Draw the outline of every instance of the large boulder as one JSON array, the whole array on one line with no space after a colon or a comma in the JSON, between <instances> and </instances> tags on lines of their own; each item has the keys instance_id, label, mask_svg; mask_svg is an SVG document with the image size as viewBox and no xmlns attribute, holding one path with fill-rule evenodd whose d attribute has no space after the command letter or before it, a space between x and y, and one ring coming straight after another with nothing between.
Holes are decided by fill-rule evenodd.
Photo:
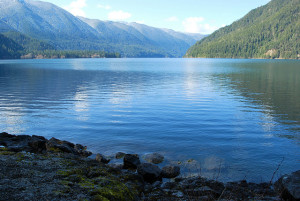
<instances>
[{"instance_id":1,"label":"large boulder","mask_svg":"<svg viewBox=\"0 0 300 201\"><path fill-rule=\"evenodd\" d=\"M163 162L164 158L164 156L158 153L153 153L149 154L146 154L145 156L145 160L150 163L158 164Z\"/></svg>"},{"instance_id":2,"label":"large boulder","mask_svg":"<svg viewBox=\"0 0 300 201\"><path fill-rule=\"evenodd\" d=\"M138 155L136 154L126 154L123 159L124 164L123 168L126 169L137 169L137 166L141 164L139 163L141 163Z\"/></svg>"},{"instance_id":3,"label":"large boulder","mask_svg":"<svg viewBox=\"0 0 300 201\"><path fill-rule=\"evenodd\" d=\"M28 152L37 153L56 152L63 153L70 153L72 154L86 157L91 155L92 153L86 150L88 148L85 146L83 146L79 144L74 144L67 141L62 141L55 138L52 138L49 140L41 136L37 136L35 135L31 136L27 135L13 135L3 132L4 133L0 133L0 146L5 146L8 150L18 152L24 151Z\"/></svg>"},{"instance_id":4,"label":"large boulder","mask_svg":"<svg viewBox=\"0 0 300 201\"><path fill-rule=\"evenodd\" d=\"M67 141L62 141L53 137L53 138L50 139L46 144L47 151L60 152L70 153L75 154L74 149L75 145L73 143L65 142Z\"/></svg>"},{"instance_id":5,"label":"large boulder","mask_svg":"<svg viewBox=\"0 0 300 201\"><path fill-rule=\"evenodd\" d=\"M139 174L143 177L144 181L151 183L154 183L156 181L161 180L161 169L157 166L153 164L149 163L142 163L144 164L140 164L137 169L138 174Z\"/></svg>"},{"instance_id":6,"label":"large boulder","mask_svg":"<svg viewBox=\"0 0 300 201\"><path fill-rule=\"evenodd\" d=\"M13 151L19 152L20 151L24 151L36 153L42 153L46 151L46 144L47 140L44 137L40 136L19 135L13 135L3 132L4 133L0 133L0 145L5 146L8 150Z\"/></svg>"},{"instance_id":7,"label":"large boulder","mask_svg":"<svg viewBox=\"0 0 300 201\"><path fill-rule=\"evenodd\" d=\"M163 178L174 178L180 175L180 167L178 166L166 166L162 168L162 173L161 173Z\"/></svg>"},{"instance_id":8,"label":"large boulder","mask_svg":"<svg viewBox=\"0 0 300 201\"><path fill-rule=\"evenodd\" d=\"M282 176L279 180L275 182L275 186L276 190L280 193L281 197L285 200L296 201L300 201L300 170L297 171L292 173L291 174Z\"/></svg>"},{"instance_id":9,"label":"large boulder","mask_svg":"<svg viewBox=\"0 0 300 201\"><path fill-rule=\"evenodd\" d=\"M31 148L32 149L31 152L38 153L42 153L46 151L46 145L47 139L43 138L45 137L33 135L31 139L28 143L28 144Z\"/></svg>"},{"instance_id":10,"label":"large boulder","mask_svg":"<svg viewBox=\"0 0 300 201\"><path fill-rule=\"evenodd\" d=\"M91 155L92 153L88 151L86 151L86 147L79 144L76 144L76 145L70 142L57 139L54 137L47 141L46 146L47 151L54 152L64 153L68 153L80 156L82 156L86 157Z\"/></svg>"}]
</instances>

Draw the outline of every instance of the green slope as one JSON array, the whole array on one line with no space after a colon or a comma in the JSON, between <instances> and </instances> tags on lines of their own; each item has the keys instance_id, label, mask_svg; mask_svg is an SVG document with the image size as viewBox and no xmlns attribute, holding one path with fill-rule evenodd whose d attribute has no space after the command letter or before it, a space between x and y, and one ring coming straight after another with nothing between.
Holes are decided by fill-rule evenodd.
<instances>
[{"instance_id":1,"label":"green slope","mask_svg":"<svg viewBox=\"0 0 300 201\"><path fill-rule=\"evenodd\" d=\"M102 58L104 57L109 58L113 58L120 57L120 53L111 53L102 51L90 50L58 50L51 45L43 41L29 37L25 35L15 31L12 31L0 34L0 59L17 59L24 58L28 59L35 58Z\"/></svg>"},{"instance_id":2,"label":"green slope","mask_svg":"<svg viewBox=\"0 0 300 201\"><path fill-rule=\"evenodd\" d=\"M18 44L14 41L1 34L0 35L0 59L6 59L19 58L20 56L20 51L22 51L25 49L20 45Z\"/></svg>"},{"instance_id":3,"label":"green slope","mask_svg":"<svg viewBox=\"0 0 300 201\"><path fill-rule=\"evenodd\" d=\"M34 51L32 50L39 51L47 50L51 49L51 50L55 49L54 47L49 44L45 42L39 41L41 40L34 39L25 35L15 31L10 31L12 32L1 33L5 36L10 39L14 41L28 51Z\"/></svg>"},{"instance_id":4,"label":"green slope","mask_svg":"<svg viewBox=\"0 0 300 201\"><path fill-rule=\"evenodd\" d=\"M253 10L244 17L230 25L218 30L209 36L198 42L187 51L185 57L223 58L273 58L300 59L300 0L273 0L266 5Z\"/></svg>"}]
</instances>

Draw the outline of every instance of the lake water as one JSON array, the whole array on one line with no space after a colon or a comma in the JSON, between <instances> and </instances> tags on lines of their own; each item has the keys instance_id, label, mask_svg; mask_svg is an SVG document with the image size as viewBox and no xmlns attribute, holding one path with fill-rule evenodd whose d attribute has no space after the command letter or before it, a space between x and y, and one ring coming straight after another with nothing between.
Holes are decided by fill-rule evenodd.
<instances>
[{"instance_id":1,"label":"lake water","mask_svg":"<svg viewBox=\"0 0 300 201\"><path fill-rule=\"evenodd\" d=\"M270 180L278 165L283 161L277 175L288 173L300 169L300 61L209 59L74 59L68 60L24 60L0 61L0 130L15 134L41 135L48 138L53 137L87 145L90 151L111 155L119 151L142 154L157 152L162 153L166 158L165 163L180 163L185 175L196 174L225 181L244 179L257 182Z\"/></svg>"}]
</instances>

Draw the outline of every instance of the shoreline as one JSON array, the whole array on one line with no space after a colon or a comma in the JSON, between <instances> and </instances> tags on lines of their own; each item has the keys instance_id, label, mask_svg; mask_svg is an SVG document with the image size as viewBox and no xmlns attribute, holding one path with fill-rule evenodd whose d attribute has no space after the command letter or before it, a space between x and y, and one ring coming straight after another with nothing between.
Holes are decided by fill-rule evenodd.
<instances>
[{"instance_id":1,"label":"shoreline","mask_svg":"<svg viewBox=\"0 0 300 201\"><path fill-rule=\"evenodd\" d=\"M7 133L0 133L0 166L1 168L0 197L6 200L17 200L21 198L29 198L21 200L254 200L299 200L300 178L300 171L282 177L274 183L272 180L268 183L252 183L245 180L234 182L223 183L215 180L211 180L198 176L187 178L180 176L180 167L176 166L166 166L161 169L156 165L163 161L163 156L156 153L148 156L147 163L142 163L138 155L136 154L117 153L115 157L123 160L123 164L110 164L110 159L100 154L96 154L96 158L89 157L94 153L89 152L85 146L66 141L62 141L55 138L47 139L41 136L15 135L11 135ZM16 193L15 189L19 189Z\"/></svg>"},{"instance_id":2,"label":"shoreline","mask_svg":"<svg viewBox=\"0 0 300 201\"><path fill-rule=\"evenodd\" d=\"M293 61L291 60L299 61L300 59L300 57L296 59L294 58L249 58L237 57L233 58L229 57L74 57L62 58L58 57L56 58L40 57L36 57L34 58L4 58L6 59L1 58L0 61L11 60L61 60L80 59L225 59L244 60L271 60L269 61L275 60L280 61L284 60Z\"/></svg>"}]
</instances>

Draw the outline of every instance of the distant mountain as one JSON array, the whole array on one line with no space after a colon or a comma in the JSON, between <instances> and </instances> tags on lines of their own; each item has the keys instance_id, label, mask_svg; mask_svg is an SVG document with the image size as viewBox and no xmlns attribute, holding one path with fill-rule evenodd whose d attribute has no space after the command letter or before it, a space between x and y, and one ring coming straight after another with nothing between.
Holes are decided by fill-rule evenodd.
<instances>
[{"instance_id":1,"label":"distant mountain","mask_svg":"<svg viewBox=\"0 0 300 201\"><path fill-rule=\"evenodd\" d=\"M204 35L196 34L195 35L176 32L172 30L155 28L143 24L135 23L104 21L79 17L82 21L88 24L92 27L99 33L102 38L104 38L111 43L122 44L125 46L128 45L134 45L142 47L146 46L150 50L155 50L163 54L167 53L167 56L179 57L183 56L188 48L192 45L198 40L204 37ZM121 54L127 54L125 51Z\"/></svg>"},{"instance_id":2,"label":"distant mountain","mask_svg":"<svg viewBox=\"0 0 300 201\"><path fill-rule=\"evenodd\" d=\"M253 10L244 17L230 25L218 30L209 36L198 42L187 51L185 57L199 57L222 58L281 58L300 59L300 0L273 0L266 5Z\"/></svg>"},{"instance_id":3,"label":"distant mountain","mask_svg":"<svg viewBox=\"0 0 300 201\"><path fill-rule=\"evenodd\" d=\"M1 20L0 21L0 28L1 32L3 32L16 31L14 29L7 24Z\"/></svg>"},{"instance_id":4,"label":"distant mountain","mask_svg":"<svg viewBox=\"0 0 300 201\"><path fill-rule=\"evenodd\" d=\"M6 33L7 38L11 36L8 33L18 33L39 41L46 46L48 45L59 50L102 50L110 52L119 52L126 57L179 57L183 56L188 48L192 45L200 38L205 36L199 35L193 35L175 32L171 30L160 29L136 23L130 23L103 21L76 17L63 9L49 3L39 1L27 0L0 0L0 33ZM19 41L14 35L13 40Z\"/></svg>"}]
</instances>

